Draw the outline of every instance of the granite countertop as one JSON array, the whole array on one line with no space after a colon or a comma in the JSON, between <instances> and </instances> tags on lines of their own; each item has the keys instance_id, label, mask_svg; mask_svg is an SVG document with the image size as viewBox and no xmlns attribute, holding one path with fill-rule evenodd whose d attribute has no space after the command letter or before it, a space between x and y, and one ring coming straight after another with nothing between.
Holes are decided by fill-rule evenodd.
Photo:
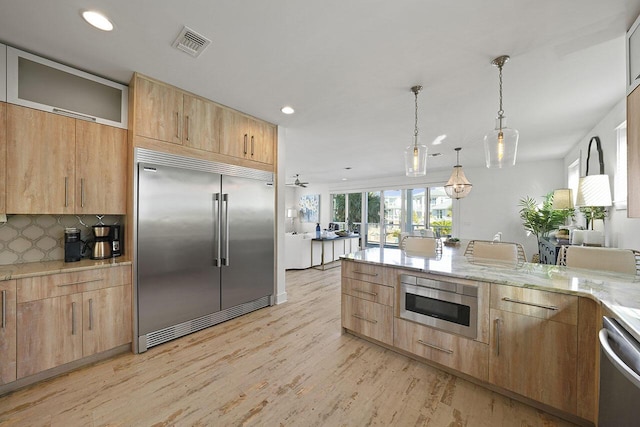
<instances>
[{"instance_id":1,"label":"granite countertop","mask_svg":"<svg viewBox=\"0 0 640 427\"><path fill-rule=\"evenodd\" d=\"M513 264L490 260L475 259L460 255L458 251L444 249L441 255L434 258L414 256L398 249L386 249L372 248L350 254L344 255L342 259L426 272L460 278L549 291L588 297L600 303L612 312L621 323L640 341L640 277L634 275L524 262Z\"/></svg>"},{"instance_id":2,"label":"granite countertop","mask_svg":"<svg viewBox=\"0 0 640 427\"><path fill-rule=\"evenodd\" d=\"M131 261L124 257L117 257L101 260L96 260L86 259L76 262L52 261L40 262L6 265L0 266L0 281L3 280L17 279L59 273L65 273L100 268L105 268L123 265L131 265Z\"/></svg>"}]
</instances>

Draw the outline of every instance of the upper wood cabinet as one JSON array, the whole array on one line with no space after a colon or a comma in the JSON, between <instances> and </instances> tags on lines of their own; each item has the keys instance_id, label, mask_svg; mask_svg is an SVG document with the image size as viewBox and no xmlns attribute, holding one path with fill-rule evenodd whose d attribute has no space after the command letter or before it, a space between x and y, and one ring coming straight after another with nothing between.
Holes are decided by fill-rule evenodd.
<instances>
[{"instance_id":1,"label":"upper wood cabinet","mask_svg":"<svg viewBox=\"0 0 640 427\"><path fill-rule=\"evenodd\" d=\"M6 181L7 177L6 162L6 130L6 105L4 102L0 102L0 213L6 213L6 204L5 200L6 196Z\"/></svg>"},{"instance_id":2,"label":"upper wood cabinet","mask_svg":"<svg viewBox=\"0 0 640 427\"><path fill-rule=\"evenodd\" d=\"M7 119L7 188L6 213L73 214L75 209L74 198L75 168L75 119L55 114L9 104Z\"/></svg>"},{"instance_id":3,"label":"upper wood cabinet","mask_svg":"<svg viewBox=\"0 0 640 427\"><path fill-rule=\"evenodd\" d=\"M126 210L126 178L127 152L126 130L14 105L8 105L7 130L7 183L6 212L28 214L124 214Z\"/></svg>"},{"instance_id":4,"label":"upper wood cabinet","mask_svg":"<svg viewBox=\"0 0 640 427\"><path fill-rule=\"evenodd\" d=\"M219 151L222 115L222 108L216 104L188 94L178 89L165 84L147 79L141 76L137 76L135 82L136 95L135 122L134 126L136 135L197 149L216 153Z\"/></svg>"},{"instance_id":5,"label":"upper wood cabinet","mask_svg":"<svg viewBox=\"0 0 640 427\"><path fill-rule=\"evenodd\" d=\"M627 102L627 214L629 218L640 218L640 89L637 88L627 96Z\"/></svg>"},{"instance_id":6,"label":"upper wood cabinet","mask_svg":"<svg viewBox=\"0 0 640 427\"><path fill-rule=\"evenodd\" d=\"M231 156L269 164L274 164L274 149L276 132L274 126L268 123L262 122L239 113L232 110L224 110L224 132L223 139L220 150L221 154L225 154Z\"/></svg>"},{"instance_id":7,"label":"upper wood cabinet","mask_svg":"<svg viewBox=\"0 0 640 427\"><path fill-rule=\"evenodd\" d=\"M127 155L127 130L84 121L76 120L76 183L75 188L76 214L122 214L126 213Z\"/></svg>"}]
</instances>

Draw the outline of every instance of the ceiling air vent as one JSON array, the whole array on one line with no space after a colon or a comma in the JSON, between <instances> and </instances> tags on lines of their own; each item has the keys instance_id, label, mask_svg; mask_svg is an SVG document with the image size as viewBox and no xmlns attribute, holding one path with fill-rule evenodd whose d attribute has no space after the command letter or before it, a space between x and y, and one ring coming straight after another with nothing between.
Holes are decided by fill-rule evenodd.
<instances>
[{"instance_id":1,"label":"ceiling air vent","mask_svg":"<svg viewBox=\"0 0 640 427\"><path fill-rule=\"evenodd\" d=\"M183 51L194 57L198 57L208 46L212 41L191 29L185 26L184 26L180 33L174 42L173 47Z\"/></svg>"}]
</instances>

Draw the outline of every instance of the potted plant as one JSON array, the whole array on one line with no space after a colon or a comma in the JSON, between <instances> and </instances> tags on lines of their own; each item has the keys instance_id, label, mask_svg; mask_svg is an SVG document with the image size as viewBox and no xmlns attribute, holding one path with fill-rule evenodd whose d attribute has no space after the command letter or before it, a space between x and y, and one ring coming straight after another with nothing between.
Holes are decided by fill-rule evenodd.
<instances>
[{"instance_id":1,"label":"potted plant","mask_svg":"<svg viewBox=\"0 0 640 427\"><path fill-rule=\"evenodd\" d=\"M554 230L565 223L567 218L572 217L574 213L573 209L552 209L553 197L553 192L549 192L545 197L542 205L538 205L535 200L528 196L519 200L520 212L520 218L522 219L525 230L536 236L538 243L540 248L540 237L548 237L550 231Z\"/></svg>"}]
</instances>

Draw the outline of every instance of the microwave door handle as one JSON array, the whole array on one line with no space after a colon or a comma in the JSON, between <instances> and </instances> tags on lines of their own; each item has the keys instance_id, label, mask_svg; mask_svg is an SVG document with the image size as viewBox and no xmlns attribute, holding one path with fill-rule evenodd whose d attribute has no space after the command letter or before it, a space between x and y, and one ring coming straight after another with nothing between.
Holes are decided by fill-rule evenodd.
<instances>
[{"instance_id":1,"label":"microwave door handle","mask_svg":"<svg viewBox=\"0 0 640 427\"><path fill-rule=\"evenodd\" d=\"M220 268L222 264L220 256L221 250L221 243L220 239L221 235L221 229L220 206L220 193L213 193L213 213L212 217L213 221L213 232L214 236L213 243L213 264Z\"/></svg>"},{"instance_id":2,"label":"microwave door handle","mask_svg":"<svg viewBox=\"0 0 640 427\"><path fill-rule=\"evenodd\" d=\"M224 205L224 241L223 246L224 252L222 258L222 262L224 266L230 266L229 251L229 218L228 214L229 198L229 194L223 194L222 198Z\"/></svg>"}]
</instances>

